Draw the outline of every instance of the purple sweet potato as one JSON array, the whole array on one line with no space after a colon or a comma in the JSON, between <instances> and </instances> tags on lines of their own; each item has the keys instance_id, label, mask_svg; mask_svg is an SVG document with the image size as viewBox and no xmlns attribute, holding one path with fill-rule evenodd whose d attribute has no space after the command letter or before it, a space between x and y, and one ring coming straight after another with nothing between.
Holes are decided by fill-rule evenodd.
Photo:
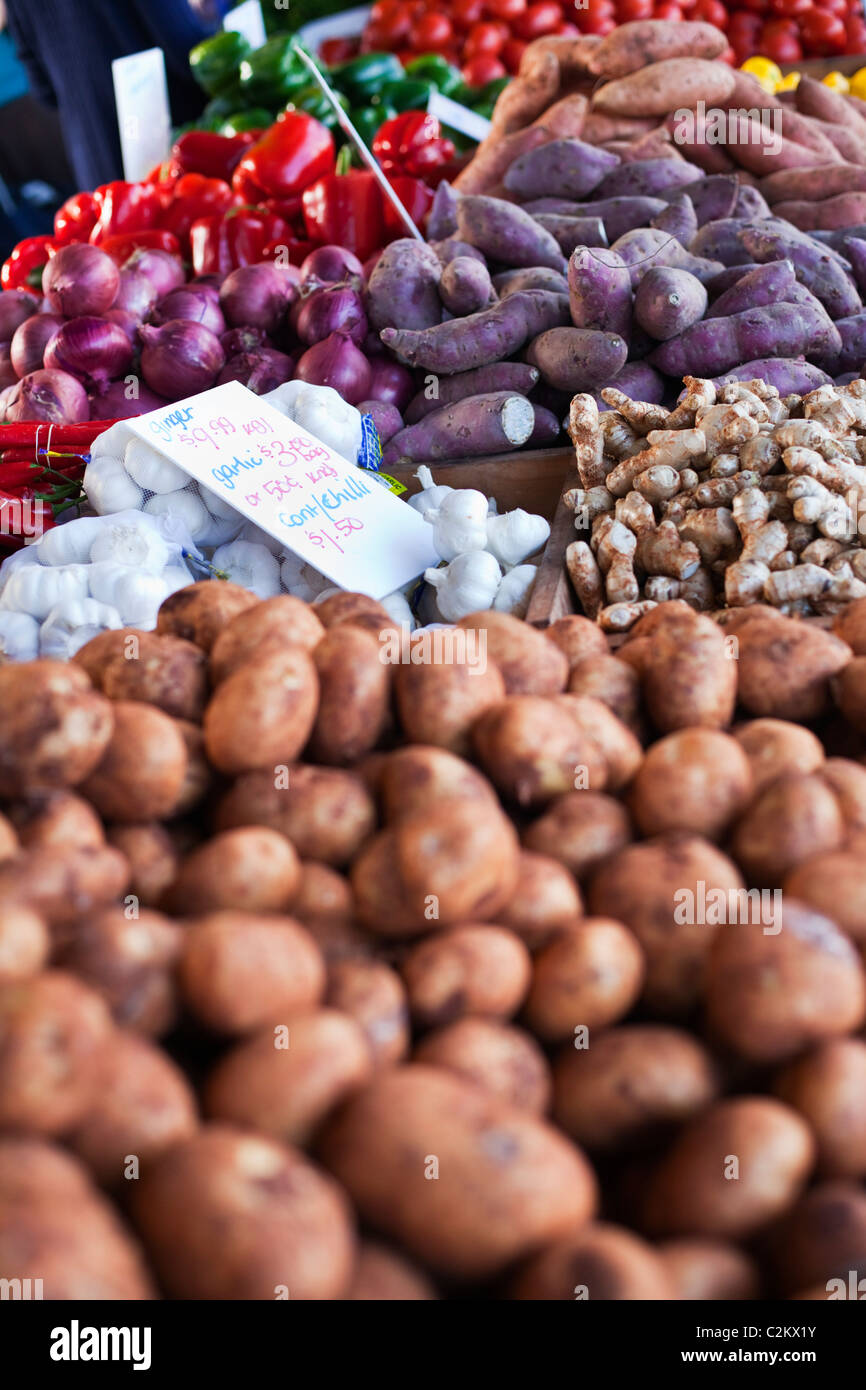
<instances>
[{"instance_id":1,"label":"purple sweet potato","mask_svg":"<svg viewBox=\"0 0 866 1390\"><path fill-rule=\"evenodd\" d=\"M540 213L553 213L568 216L583 216L585 212L585 204L572 199L545 196L522 203L523 209L534 216Z\"/></svg>"},{"instance_id":2,"label":"purple sweet potato","mask_svg":"<svg viewBox=\"0 0 866 1390\"><path fill-rule=\"evenodd\" d=\"M653 228L642 228L631 231L619 238L612 248L629 267L632 286L636 287L643 275L654 265L665 265L688 270L703 283L719 273L723 266L719 261L705 259L684 249L672 235Z\"/></svg>"},{"instance_id":3,"label":"purple sweet potato","mask_svg":"<svg viewBox=\"0 0 866 1390\"><path fill-rule=\"evenodd\" d=\"M540 290L560 294L568 292L568 283L565 275L548 267L532 267L503 272L493 277L493 285L502 300L515 293L530 290Z\"/></svg>"},{"instance_id":4,"label":"purple sweet potato","mask_svg":"<svg viewBox=\"0 0 866 1390\"><path fill-rule=\"evenodd\" d=\"M668 203L663 210L650 220L650 226L674 236L684 248L688 248L698 231L698 223L693 204L686 195L681 195Z\"/></svg>"},{"instance_id":5,"label":"purple sweet potato","mask_svg":"<svg viewBox=\"0 0 866 1390\"><path fill-rule=\"evenodd\" d=\"M809 352L812 362L829 372L835 371L837 362L842 352L842 340L839 329L827 312L824 305L802 284L797 280L785 293L783 302L809 306L816 315L820 325L814 334Z\"/></svg>"},{"instance_id":6,"label":"purple sweet potato","mask_svg":"<svg viewBox=\"0 0 866 1390\"><path fill-rule=\"evenodd\" d=\"M729 217L707 222L702 225L689 249L693 254L721 262L723 266L729 267L755 260L742 245L741 235L745 227L751 225L749 219Z\"/></svg>"},{"instance_id":7,"label":"purple sweet potato","mask_svg":"<svg viewBox=\"0 0 866 1390\"><path fill-rule=\"evenodd\" d=\"M734 285L738 283L745 275L758 268L758 264L754 262L746 262L744 264L728 267L710 280L707 285L709 297L711 302L725 293Z\"/></svg>"},{"instance_id":8,"label":"purple sweet potato","mask_svg":"<svg viewBox=\"0 0 866 1390\"><path fill-rule=\"evenodd\" d=\"M850 236L844 239L844 252L850 262L853 276L861 297L866 293L866 242L863 238Z\"/></svg>"},{"instance_id":9,"label":"purple sweet potato","mask_svg":"<svg viewBox=\"0 0 866 1390\"><path fill-rule=\"evenodd\" d=\"M845 241L852 237L866 239L866 224L861 223L832 231L814 230L807 234L807 240L813 240L829 247L831 251L842 258L843 268L850 269L845 250Z\"/></svg>"},{"instance_id":10,"label":"purple sweet potato","mask_svg":"<svg viewBox=\"0 0 866 1390\"><path fill-rule=\"evenodd\" d=\"M435 252L426 244L410 238L401 238L389 244L383 252L369 280L366 295L366 306L371 325L377 331L398 326L408 329L423 330L440 322L441 314L438 285L441 274L441 264Z\"/></svg>"},{"instance_id":11,"label":"purple sweet potato","mask_svg":"<svg viewBox=\"0 0 866 1390\"><path fill-rule=\"evenodd\" d=\"M554 236L564 255L570 256L577 246L600 247L608 247L609 241L603 221L597 217L574 217L555 214L534 214L536 221Z\"/></svg>"},{"instance_id":12,"label":"purple sweet potato","mask_svg":"<svg viewBox=\"0 0 866 1390\"><path fill-rule=\"evenodd\" d=\"M635 294L634 314L637 324L655 340L664 341L683 332L701 319L707 306L707 292L703 284L687 271L674 268L657 266L650 269L642 279Z\"/></svg>"},{"instance_id":13,"label":"purple sweet potato","mask_svg":"<svg viewBox=\"0 0 866 1390\"><path fill-rule=\"evenodd\" d=\"M468 257L486 265L486 261L482 253L475 247L454 237L449 237L443 240L430 242L431 248L436 254L443 268L458 257Z\"/></svg>"},{"instance_id":14,"label":"purple sweet potato","mask_svg":"<svg viewBox=\"0 0 866 1390\"><path fill-rule=\"evenodd\" d=\"M565 270L565 261L556 239L521 208L504 200L485 196L464 196L458 203L457 213L459 237L475 246L491 261L513 268L545 266L561 271Z\"/></svg>"},{"instance_id":15,"label":"purple sweet potato","mask_svg":"<svg viewBox=\"0 0 866 1390\"><path fill-rule=\"evenodd\" d=\"M459 195L446 180L438 184L427 219L426 234L429 241L440 241L452 236L457 228L456 209Z\"/></svg>"},{"instance_id":16,"label":"purple sweet potato","mask_svg":"<svg viewBox=\"0 0 866 1390\"><path fill-rule=\"evenodd\" d=\"M382 402L370 400L361 403L357 408L362 415L367 414L372 416L383 448L392 437L404 428L404 423L399 411L396 406Z\"/></svg>"},{"instance_id":17,"label":"purple sweet potato","mask_svg":"<svg viewBox=\"0 0 866 1390\"><path fill-rule=\"evenodd\" d=\"M559 438L561 433L560 421L556 413L541 405L533 403L533 408L535 416L535 425L532 433L527 441L527 448L544 448L555 444Z\"/></svg>"},{"instance_id":18,"label":"purple sweet potato","mask_svg":"<svg viewBox=\"0 0 866 1390\"><path fill-rule=\"evenodd\" d=\"M496 300L496 296L486 265L471 257L459 256L444 266L439 284L439 292L442 303L446 310L456 317L462 317L478 312Z\"/></svg>"},{"instance_id":19,"label":"purple sweet potato","mask_svg":"<svg viewBox=\"0 0 866 1390\"><path fill-rule=\"evenodd\" d=\"M841 351L837 358L833 374L861 369L866 359L866 311L859 314L838 320L835 325L841 337Z\"/></svg>"},{"instance_id":20,"label":"purple sweet potato","mask_svg":"<svg viewBox=\"0 0 866 1390\"><path fill-rule=\"evenodd\" d=\"M834 320L858 314L863 307L854 285L829 249L794 231L781 232L766 224L755 223L743 228L740 235L743 246L751 259L760 263L786 258L792 260L797 278L819 299ZM795 354L803 349L779 349L779 355L785 356Z\"/></svg>"},{"instance_id":21,"label":"purple sweet potato","mask_svg":"<svg viewBox=\"0 0 866 1390\"><path fill-rule=\"evenodd\" d=\"M612 332L628 339L630 331L632 314L632 289L629 269L614 250L577 247L570 259L568 270L568 283L572 323L576 328Z\"/></svg>"},{"instance_id":22,"label":"purple sweet potato","mask_svg":"<svg viewBox=\"0 0 866 1390\"><path fill-rule=\"evenodd\" d=\"M617 334L581 328L569 327L552 329L533 339L526 352L527 361L539 368L543 380L555 389L573 393L593 390L609 382L626 363L627 345L624 339Z\"/></svg>"},{"instance_id":23,"label":"purple sweet potato","mask_svg":"<svg viewBox=\"0 0 866 1390\"><path fill-rule=\"evenodd\" d=\"M540 376L538 369L525 363L513 362L498 362L488 366L446 377L432 377L409 403L404 413L405 425L412 425L441 408L466 398L501 391L527 395L538 383Z\"/></svg>"},{"instance_id":24,"label":"purple sweet potato","mask_svg":"<svg viewBox=\"0 0 866 1390\"><path fill-rule=\"evenodd\" d=\"M665 205L663 199L652 197L633 197L623 196L596 200L583 204L581 208L581 215L600 218L604 224L606 234L609 242L613 242L632 228L647 225L652 217L662 211Z\"/></svg>"},{"instance_id":25,"label":"purple sweet potato","mask_svg":"<svg viewBox=\"0 0 866 1390\"><path fill-rule=\"evenodd\" d=\"M566 324L569 320L569 302L567 297L542 291L526 291L511 295L507 300L467 318L451 320L421 331L386 328L381 335L383 343L408 365L421 367L437 374L450 375L495 363L510 357L529 340L552 328Z\"/></svg>"},{"instance_id":26,"label":"purple sweet potato","mask_svg":"<svg viewBox=\"0 0 866 1390\"><path fill-rule=\"evenodd\" d=\"M653 158L621 165L608 173L597 187L596 192L600 198L624 196L660 197L663 191L688 185L703 176L701 169L685 160L674 158Z\"/></svg>"},{"instance_id":27,"label":"purple sweet potato","mask_svg":"<svg viewBox=\"0 0 866 1390\"><path fill-rule=\"evenodd\" d=\"M699 227L710 221L732 217L741 185L733 175L718 174L705 176L693 183L666 189L660 196L671 202L681 195L688 196L693 205Z\"/></svg>"},{"instance_id":28,"label":"purple sweet potato","mask_svg":"<svg viewBox=\"0 0 866 1390\"><path fill-rule=\"evenodd\" d=\"M666 389L664 380L660 373L646 362L626 363L617 376L612 384L632 400L660 404L664 398ZM592 394L601 413L612 408L594 391Z\"/></svg>"},{"instance_id":29,"label":"purple sweet potato","mask_svg":"<svg viewBox=\"0 0 866 1390\"><path fill-rule=\"evenodd\" d=\"M665 373L674 376L690 375L708 377L721 374L745 360L765 356L793 357L809 351L815 338L824 332L824 320L807 305L773 304L729 316L697 323L676 338L661 344L650 356L651 363Z\"/></svg>"},{"instance_id":30,"label":"purple sweet potato","mask_svg":"<svg viewBox=\"0 0 866 1390\"><path fill-rule=\"evenodd\" d=\"M748 309L778 302L784 302L796 283L793 263L786 258L761 265L739 278L734 285L716 299L705 315L708 319L728 316Z\"/></svg>"},{"instance_id":31,"label":"purple sweet potato","mask_svg":"<svg viewBox=\"0 0 866 1390\"><path fill-rule=\"evenodd\" d=\"M557 196L578 199L585 197L619 164L619 159L598 147L573 139L554 141L520 156L509 167L503 179L505 188L517 197L525 200L543 197L555 191Z\"/></svg>"},{"instance_id":32,"label":"purple sweet potato","mask_svg":"<svg viewBox=\"0 0 866 1390\"><path fill-rule=\"evenodd\" d=\"M739 186L735 207L731 215L736 218L757 219L770 216L771 210L765 199L757 188L743 184Z\"/></svg>"},{"instance_id":33,"label":"purple sweet potato","mask_svg":"<svg viewBox=\"0 0 866 1390\"><path fill-rule=\"evenodd\" d=\"M470 397L440 409L394 436L383 451L383 466L387 467L403 462L421 462L496 454L520 447L528 441L535 427L535 415L533 405L523 396L504 391Z\"/></svg>"},{"instance_id":34,"label":"purple sweet potato","mask_svg":"<svg viewBox=\"0 0 866 1390\"><path fill-rule=\"evenodd\" d=\"M823 385L832 384L833 379L825 372L802 358L767 358L752 360L732 369L713 379L716 387L732 382L745 382L755 379L762 379L778 390L781 396L793 394L804 395Z\"/></svg>"}]
</instances>

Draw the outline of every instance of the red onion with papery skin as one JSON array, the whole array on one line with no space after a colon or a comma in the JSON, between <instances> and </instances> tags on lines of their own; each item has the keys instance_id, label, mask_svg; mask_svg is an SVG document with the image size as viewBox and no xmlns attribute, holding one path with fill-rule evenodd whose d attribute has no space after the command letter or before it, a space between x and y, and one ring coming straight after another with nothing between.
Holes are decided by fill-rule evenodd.
<instances>
[{"instance_id":1,"label":"red onion with papery skin","mask_svg":"<svg viewBox=\"0 0 866 1390\"><path fill-rule=\"evenodd\" d=\"M133 347L137 347L138 332L141 322L139 318L123 309L112 308L102 316L103 320L118 325L126 335Z\"/></svg>"},{"instance_id":2,"label":"red onion with papery skin","mask_svg":"<svg viewBox=\"0 0 866 1390\"><path fill-rule=\"evenodd\" d=\"M383 447L393 437L404 428L404 423L400 412L395 405L373 399L369 399L358 404L358 409L362 415L368 414L372 416Z\"/></svg>"},{"instance_id":3,"label":"red onion with papery skin","mask_svg":"<svg viewBox=\"0 0 866 1390\"><path fill-rule=\"evenodd\" d=\"M343 247L335 245L327 245L314 249L300 265L300 280L302 285L314 287L325 286L350 281L355 277L359 285L363 274L363 267L358 258L350 251Z\"/></svg>"},{"instance_id":4,"label":"red onion with papery skin","mask_svg":"<svg viewBox=\"0 0 866 1390\"><path fill-rule=\"evenodd\" d=\"M53 311L68 317L99 315L113 305L120 283L120 271L111 257L97 247L84 243L73 243L61 248L45 265L42 280L42 289Z\"/></svg>"},{"instance_id":5,"label":"red onion with papery skin","mask_svg":"<svg viewBox=\"0 0 866 1390\"><path fill-rule=\"evenodd\" d=\"M298 291L292 279L283 274L271 262L239 267L227 276L220 290L220 306L229 326L249 325L261 328L270 335L275 334L283 322L290 301L297 297Z\"/></svg>"},{"instance_id":6,"label":"red onion with papery skin","mask_svg":"<svg viewBox=\"0 0 866 1390\"><path fill-rule=\"evenodd\" d=\"M141 372L148 386L168 400L175 400L199 393L211 387L225 363L225 355L218 338L203 325L186 320L173 320L161 326L143 325L139 332L143 345L141 360Z\"/></svg>"},{"instance_id":7,"label":"red onion with papery skin","mask_svg":"<svg viewBox=\"0 0 866 1390\"><path fill-rule=\"evenodd\" d=\"M212 295L217 300L219 296L219 291L224 277L218 275L213 273L207 273L194 277L188 283L188 288L202 290Z\"/></svg>"},{"instance_id":8,"label":"red onion with papery skin","mask_svg":"<svg viewBox=\"0 0 866 1390\"><path fill-rule=\"evenodd\" d=\"M293 364L288 355L273 349L259 348L249 352L235 355L229 359L217 378L217 386L235 379L259 396L290 380Z\"/></svg>"},{"instance_id":9,"label":"red onion with papery skin","mask_svg":"<svg viewBox=\"0 0 866 1390\"><path fill-rule=\"evenodd\" d=\"M123 265L123 271L143 273L151 283L158 299L184 284L186 278L182 262L179 257L163 250L142 247L134 251Z\"/></svg>"},{"instance_id":10,"label":"red onion with papery skin","mask_svg":"<svg viewBox=\"0 0 866 1390\"><path fill-rule=\"evenodd\" d=\"M368 331L368 323L359 292L346 284L338 284L319 288L305 298L295 322L296 333L302 342L310 345L321 341L333 332L344 332L358 345L362 346Z\"/></svg>"},{"instance_id":11,"label":"red onion with papery skin","mask_svg":"<svg viewBox=\"0 0 866 1390\"><path fill-rule=\"evenodd\" d=\"M17 290L0 291L0 342L8 343L19 326L28 318L39 312L40 301L33 295L25 291Z\"/></svg>"},{"instance_id":12,"label":"red onion with papery skin","mask_svg":"<svg viewBox=\"0 0 866 1390\"><path fill-rule=\"evenodd\" d=\"M412 374L405 366L383 356L370 359L371 375L371 384L368 397L384 404L394 405L401 413L417 390Z\"/></svg>"},{"instance_id":13,"label":"red onion with papery skin","mask_svg":"<svg viewBox=\"0 0 866 1390\"><path fill-rule=\"evenodd\" d=\"M131 365L133 354L129 338L120 326L103 318L81 316L69 320L59 328L46 347L44 361L46 368L65 371L83 381L89 390L100 389L113 379L119 376Z\"/></svg>"},{"instance_id":14,"label":"red onion with papery skin","mask_svg":"<svg viewBox=\"0 0 866 1390\"><path fill-rule=\"evenodd\" d=\"M120 270L120 285L112 309L124 311L132 315L140 322L149 315L157 301L157 295L150 280L140 271Z\"/></svg>"},{"instance_id":15,"label":"red onion with papery skin","mask_svg":"<svg viewBox=\"0 0 866 1390\"><path fill-rule=\"evenodd\" d=\"M166 403L165 399L152 391L137 378L133 382L127 377L124 381L112 381L104 390L90 397L90 416L92 420L133 418L159 408ZM131 395L127 394L134 389L137 394Z\"/></svg>"},{"instance_id":16,"label":"red onion with papery skin","mask_svg":"<svg viewBox=\"0 0 866 1390\"><path fill-rule=\"evenodd\" d=\"M43 366L44 353L48 343L64 322L63 317L55 314L40 313L31 316L16 329L11 341L11 359L18 376L23 377L37 370Z\"/></svg>"},{"instance_id":17,"label":"red onion with papery skin","mask_svg":"<svg viewBox=\"0 0 866 1390\"><path fill-rule=\"evenodd\" d=\"M199 323L218 337L226 331L226 324L222 313L216 300L203 290L192 287L185 287L173 291L168 295L159 300L151 316L151 322L158 326L173 320L181 320Z\"/></svg>"},{"instance_id":18,"label":"red onion with papery skin","mask_svg":"<svg viewBox=\"0 0 866 1390\"><path fill-rule=\"evenodd\" d=\"M17 391L18 383L17 380L13 385L0 389L0 422L4 422L7 418L6 413L8 405L10 405Z\"/></svg>"},{"instance_id":19,"label":"red onion with papery skin","mask_svg":"<svg viewBox=\"0 0 866 1390\"><path fill-rule=\"evenodd\" d=\"M79 423L90 419L90 408L86 392L81 382L66 372L57 370L38 370L27 375L12 388L12 396L6 410L6 419L14 422L31 420L55 423Z\"/></svg>"},{"instance_id":20,"label":"red onion with papery skin","mask_svg":"<svg viewBox=\"0 0 866 1390\"><path fill-rule=\"evenodd\" d=\"M0 344L0 390L17 383L19 378L11 361L10 352L10 345L8 341Z\"/></svg>"},{"instance_id":21,"label":"red onion with papery skin","mask_svg":"<svg viewBox=\"0 0 866 1390\"><path fill-rule=\"evenodd\" d=\"M262 329L252 326L232 328L228 330L220 336L220 342L228 360L239 354L253 352L260 348L269 348L273 346L271 341Z\"/></svg>"},{"instance_id":22,"label":"red onion with papery skin","mask_svg":"<svg viewBox=\"0 0 866 1390\"><path fill-rule=\"evenodd\" d=\"M333 387L349 404L355 405L362 400L368 399L371 374L370 364L348 335L335 332L303 353L295 368L295 377L310 384Z\"/></svg>"}]
</instances>

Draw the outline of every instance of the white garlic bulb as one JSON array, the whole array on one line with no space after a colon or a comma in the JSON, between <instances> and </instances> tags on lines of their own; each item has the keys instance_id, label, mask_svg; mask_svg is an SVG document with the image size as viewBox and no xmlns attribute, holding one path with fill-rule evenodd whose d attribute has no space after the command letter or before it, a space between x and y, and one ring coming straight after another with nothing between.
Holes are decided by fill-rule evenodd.
<instances>
[{"instance_id":1,"label":"white garlic bulb","mask_svg":"<svg viewBox=\"0 0 866 1390\"><path fill-rule=\"evenodd\" d=\"M421 465L416 471L415 476L421 483L421 491L407 499L409 505L423 516L426 520L430 520L432 513L436 511L444 500L454 489L446 485L439 485L435 484L431 470L427 465Z\"/></svg>"},{"instance_id":2,"label":"white garlic bulb","mask_svg":"<svg viewBox=\"0 0 866 1390\"><path fill-rule=\"evenodd\" d=\"M544 545L550 535L550 526L543 517L529 513L519 508L501 515L489 517L486 524L487 538L486 547L504 567L509 568L520 564Z\"/></svg>"},{"instance_id":3,"label":"white garlic bulb","mask_svg":"<svg viewBox=\"0 0 866 1390\"><path fill-rule=\"evenodd\" d=\"M89 561L91 547L98 536L102 534L105 522L95 517L82 517L74 519L48 530L34 548L37 559L41 564L52 566L81 563Z\"/></svg>"},{"instance_id":4,"label":"white garlic bulb","mask_svg":"<svg viewBox=\"0 0 866 1390\"><path fill-rule=\"evenodd\" d=\"M486 549L487 542L488 499L484 494L473 489L460 489L453 491L443 499L439 507L428 518L433 526L433 542L436 550L443 560L450 561L460 555Z\"/></svg>"},{"instance_id":5,"label":"white garlic bulb","mask_svg":"<svg viewBox=\"0 0 866 1390\"><path fill-rule=\"evenodd\" d=\"M537 577L537 569L535 565L526 564L516 566L507 572L503 578L492 605L494 610L509 613L518 617L523 617L527 610L532 589Z\"/></svg>"},{"instance_id":6,"label":"white garlic bulb","mask_svg":"<svg viewBox=\"0 0 866 1390\"><path fill-rule=\"evenodd\" d=\"M25 613L0 610L0 657L10 661L29 661L35 659L39 652L39 624L34 617Z\"/></svg>"},{"instance_id":7,"label":"white garlic bulb","mask_svg":"<svg viewBox=\"0 0 866 1390\"><path fill-rule=\"evenodd\" d=\"M66 600L54 607L47 616L39 632L39 650L41 656L64 660L70 659L78 650L99 633L107 629L118 630L124 625L117 610L92 598Z\"/></svg>"},{"instance_id":8,"label":"white garlic bulb","mask_svg":"<svg viewBox=\"0 0 866 1390\"><path fill-rule=\"evenodd\" d=\"M137 523L133 521L110 524L105 520L98 523L98 532L92 542L89 557L92 563L107 562L130 566L151 574L160 574L169 562L169 548L155 525L140 517Z\"/></svg>"},{"instance_id":9,"label":"white garlic bulb","mask_svg":"<svg viewBox=\"0 0 866 1390\"><path fill-rule=\"evenodd\" d=\"M91 505L96 512L102 515L128 510L141 510L144 497L142 490L129 475L120 459L105 454L95 457L91 453L91 458L85 470L83 481L84 490Z\"/></svg>"},{"instance_id":10,"label":"white garlic bulb","mask_svg":"<svg viewBox=\"0 0 866 1390\"><path fill-rule=\"evenodd\" d=\"M493 603L502 577L499 565L493 556L482 550L457 555L446 567L439 569L426 569L424 578L436 589L436 602L441 616L449 622L455 622L471 613L489 609Z\"/></svg>"},{"instance_id":11,"label":"white garlic bulb","mask_svg":"<svg viewBox=\"0 0 866 1390\"><path fill-rule=\"evenodd\" d=\"M187 486L190 480L189 475L177 465L164 457L145 441L134 437L126 446L123 456L123 462L128 474L141 488L152 493L169 494Z\"/></svg>"},{"instance_id":12,"label":"white garlic bulb","mask_svg":"<svg viewBox=\"0 0 866 1390\"><path fill-rule=\"evenodd\" d=\"M248 541L234 541L229 544L221 546L213 553L212 562L216 569L226 574L231 581L248 589L263 599L277 595L280 591L280 570L276 559L267 548Z\"/></svg>"}]
</instances>

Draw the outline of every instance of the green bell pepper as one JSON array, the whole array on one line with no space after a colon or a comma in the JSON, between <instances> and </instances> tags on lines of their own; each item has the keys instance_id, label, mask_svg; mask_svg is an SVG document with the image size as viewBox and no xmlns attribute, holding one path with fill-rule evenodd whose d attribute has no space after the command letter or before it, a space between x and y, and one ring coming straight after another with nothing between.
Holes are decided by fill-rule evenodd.
<instances>
[{"instance_id":1,"label":"green bell pepper","mask_svg":"<svg viewBox=\"0 0 866 1390\"><path fill-rule=\"evenodd\" d=\"M381 100L394 107L400 114L412 110L426 110L430 97L437 89L431 81L405 78L398 81L389 82L383 85L380 92Z\"/></svg>"},{"instance_id":2,"label":"green bell pepper","mask_svg":"<svg viewBox=\"0 0 866 1390\"><path fill-rule=\"evenodd\" d=\"M189 62L193 77L208 95L215 96L237 80L239 66L251 51L249 43L241 34L233 31L224 31L196 45L189 54Z\"/></svg>"},{"instance_id":3,"label":"green bell pepper","mask_svg":"<svg viewBox=\"0 0 866 1390\"><path fill-rule=\"evenodd\" d=\"M231 136L251 130L265 129L271 125L276 118L274 113L259 106L242 111L236 111L220 125L218 133L224 136Z\"/></svg>"},{"instance_id":4,"label":"green bell pepper","mask_svg":"<svg viewBox=\"0 0 866 1390\"><path fill-rule=\"evenodd\" d=\"M382 124L398 114L394 107L381 101L367 106L351 108L349 114L352 121L367 146L371 146L375 136ZM362 163L359 156L357 162Z\"/></svg>"},{"instance_id":5,"label":"green bell pepper","mask_svg":"<svg viewBox=\"0 0 866 1390\"><path fill-rule=\"evenodd\" d=\"M242 104L238 96L233 93L214 98L206 105L197 124L198 128L217 130L232 114L237 112Z\"/></svg>"},{"instance_id":6,"label":"green bell pepper","mask_svg":"<svg viewBox=\"0 0 866 1390\"><path fill-rule=\"evenodd\" d=\"M353 105L359 106L366 103L379 93L386 84L400 81L403 76L403 67L396 55L389 53L369 53L333 67L327 75L332 85L345 94Z\"/></svg>"},{"instance_id":7,"label":"green bell pepper","mask_svg":"<svg viewBox=\"0 0 866 1390\"><path fill-rule=\"evenodd\" d=\"M308 70L294 48L292 35L284 34L274 36L242 62L240 66L240 84L245 98L251 105L278 106L291 99L294 91L309 84L310 79Z\"/></svg>"},{"instance_id":8,"label":"green bell pepper","mask_svg":"<svg viewBox=\"0 0 866 1390\"><path fill-rule=\"evenodd\" d=\"M480 88L468 89L468 98L463 103L478 111L480 107L492 108L501 93L512 79L506 76L501 78L494 79Z\"/></svg>"},{"instance_id":9,"label":"green bell pepper","mask_svg":"<svg viewBox=\"0 0 866 1390\"><path fill-rule=\"evenodd\" d=\"M292 92L289 106L304 111L332 130L340 129L335 110L316 83L310 83ZM342 109L349 110L348 100L342 93L336 92L335 94Z\"/></svg>"},{"instance_id":10,"label":"green bell pepper","mask_svg":"<svg viewBox=\"0 0 866 1390\"><path fill-rule=\"evenodd\" d=\"M443 95L450 96L464 84L460 71L441 56L436 54L427 54L413 59L404 67L407 79L430 82Z\"/></svg>"}]
</instances>

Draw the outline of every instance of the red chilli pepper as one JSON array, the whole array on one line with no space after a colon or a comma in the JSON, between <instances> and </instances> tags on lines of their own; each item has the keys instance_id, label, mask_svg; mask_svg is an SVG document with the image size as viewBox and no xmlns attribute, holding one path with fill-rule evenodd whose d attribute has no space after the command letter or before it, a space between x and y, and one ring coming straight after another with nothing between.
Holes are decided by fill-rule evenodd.
<instances>
[{"instance_id":1,"label":"red chilli pepper","mask_svg":"<svg viewBox=\"0 0 866 1390\"><path fill-rule=\"evenodd\" d=\"M410 111L386 121L375 135L372 150L385 173L406 174L420 178L446 164L455 156L454 142L442 137L439 120L423 111Z\"/></svg>"},{"instance_id":2,"label":"red chilli pepper","mask_svg":"<svg viewBox=\"0 0 866 1390\"><path fill-rule=\"evenodd\" d=\"M178 173L195 173L229 182L236 166L244 153L257 139L255 132L243 132L229 137L206 131L192 131L184 134L175 142L171 152L171 163Z\"/></svg>"},{"instance_id":3,"label":"red chilli pepper","mask_svg":"<svg viewBox=\"0 0 866 1390\"><path fill-rule=\"evenodd\" d=\"M93 244L100 245L108 236L142 231L156 226L163 208L163 198L158 185L117 181L96 188L94 195L99 211L99 215L88 240Z\"/></svg>"},{"instance_id":4,"label":"red chilli pepper","mask_svg":"<svg viewBox=\"0 0 866 1390\"><path fill-rule=\"evenodd\" d=\"M119 266L123 266L133 252L141 248L165 251L175 255L180 255L181 249L178 238L170 230L154 228L137 232L133 232L108 236L100 244L100 249L104 250Z\"/></svg>"},{"instance_id":5,"label":"red chilli pepper","mask_svg":"<svg viewBox=\"0 0 866 1390\"><path fill-rule=\"evenodd\" d=\"M422 230L434 198L434 194L431 188L421 180L407 175L390 176L388 181L416 225ZM389 200L383 198L385 234L386 240L408 236L407 230L398 213Z\"/></svg>"},{"instance_id":6,"label":"red chilli pepper","mask_svg":"<svg viewBox=\"0 0 866 1390\"><path fill-rule=\"evenodd\" d=\"M65 245L74 242L86 242L97 220L99 210L93 194L86 192L80 192L67 199L55 213L54 222L54 238L58 245Z\"/></svg>"},{"instance_id":7,"label":"red chilli pepper","mask_svg":"<svg viewBox=\"0 0 866 1390\"><path fill-rule=\"evenodd\" d=\"M282 113L274 124L244 154L235 168L232 180L233 187L248 201L257 202L266 197L285 199L297 196L317 180L331 173L335 165L335 148L332 136L325 126L303 111L291 109Z\"/></svg>"},{"instance_id":8,"label":"red chilli pepper","mask_svg":"<svg viewBox=\"0 0 866 1390\"><path fill-rule=\"evenodd\" d=\"M344 174L331 173L316 182L303 193L304 220L308 239L321 244L338 244L352 251L363 261L385 243L385 226L382 193L373 174L365 170L352 170Z\"/></svg>"},{"instance_id":9,"label":"red chilli pepper","mask_svg":"<svg viewBox=\"0 0 866 1390\"><path fill-rule=\"evenodd\" d=\"M13 289L36 290L41 292L42 272L46 263L59 248L59 243L53 238L45 235L26 238L18 243L0 270L0 284L3 290Z\"/></svg>"},{"instance_id":10,"label":"red chilli pepper","mask_svg":"<svg viewBox=\"0 0 866 1390\"><path fill-rule=\"evenodd\" d=\"M231 207L240 206L240 197L224 180L195 173L183 174L174 186L171 201L161 220L161 227L173 233L183 243L187 242L192 223L203 217L225 214Z\"/></svg>"}]
</instances>

